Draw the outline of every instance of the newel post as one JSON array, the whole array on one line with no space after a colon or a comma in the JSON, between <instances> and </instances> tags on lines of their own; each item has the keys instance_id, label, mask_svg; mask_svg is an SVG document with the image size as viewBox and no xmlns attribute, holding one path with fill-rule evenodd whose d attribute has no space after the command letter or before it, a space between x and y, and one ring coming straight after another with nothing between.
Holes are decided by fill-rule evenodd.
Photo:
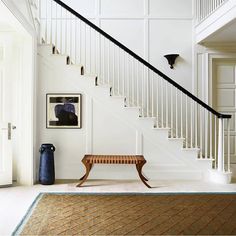
<instances>
[{"instance_id":1,"label":"newel post","mask_svg":"<svg viewBox=\"0 0 236 236\"><path fill-rule=\"evenodd\" d=\"M224 120L223 118L219 118L219 122L218 139L218 171L224 172L225 171L224 164Z\"/></svg>"}]
</instances>

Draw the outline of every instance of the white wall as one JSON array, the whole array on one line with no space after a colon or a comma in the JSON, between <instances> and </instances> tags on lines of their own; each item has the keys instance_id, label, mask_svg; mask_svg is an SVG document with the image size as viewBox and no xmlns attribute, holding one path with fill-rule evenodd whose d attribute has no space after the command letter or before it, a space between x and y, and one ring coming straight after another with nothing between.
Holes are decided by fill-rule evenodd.
<instances>
[{"instance_id":1,"label":"white wall","mask_svg":"<svg viewBox=\"0 0 236 236\"><path fill-rule=\"evenodd\" d=\"M37 147L39 148L42 143L52 143L56 146L55 159L56 179L78 179L84 172L84 167L81 162L82 158L86 154L143 154L147 161L143 171L152 179L201 179L205 169L210 167L211 163L205 160L202 162L197 160L197 151L182 151L182 140L168 140L168 130L164 129L153 129L154 124L151 119L147 119L139 118L138 108L124 108L124 100L120 97L109 97L109 87L99 86L95 87L95 78L80 75L80 67L76 65L66 65L66 56L56 55L49 55L52 48L45 46L39 46L39 74L37 104ZM82 129L46 129L46 93L82 93ZM137 179L137 173L134 165L96 165L91 173L91 178L100 178ZM40 156L38 152L38 161Z\"/></svg>"},{"instance_id":2,"label":"white wall","mask_svg":"<svg viewBox=\"0 0 236 236\"><path fill-rule=\"evenodd\" d=\"M135 130L118 116L112 113L104 103L91 97L88 89L92 88L85 85L81 82L80 69L78 68L73 69L65 65L66 58L62 56L52 56L46 57L44 53L39 53L39 76L37 109L37 143L38 147L43 143L53 143L56 148L55 155L55 167L57 179L77 179L81 177L84 171L84 167L81 162L84 155L89 153L104 154L136 154L136 149L135 143L136 141L136 134ZM46 93L82 93L82 129L46 129ZM96 167L92 174L95 178L103 176L109 178L119 178L117 168L114 168L113 175L111 167L104 166L103 168ZM121 178L130 177L136 178L136 171L133 166L123 166L125 175ZM95 79L88 78L90 87ZM109 98L109 91L107 88L107 93L103 94ZM85 77L84 84L88 83ZM38 162L40 155L38 152ZM106 174L107 170L110 174Z\"/></svg>"},{"instance_id":3,"label":"white wall","mask_svg":"<svg viewBox=\"0 0 236 236\"><path fill-rule=\"evenodd\" d=\"M156 67L185 87L190 90L192 89L192 0L102 0L64 0L64 2L86 17L93 21L100 27L150 62ZM169 69L169 65L163 55L172 53L176 53L180 54L174 70Z\"/></svg>"},{"instance_id":4,"label":"white wall","mask_svg":"<svg viewBox=\"0 0 236 236\"><path fill-rule=\"evenodd\" d=\"M125 121L125 117L115 115L111 113L112 111L100 101L91 97L87 93L77 82L77 77L60 68L50 59L43 58L41 53L39 68L38 104L37 117L38 118L37 143L38 149L41 143L52 142L57 148L55 153L56 169L56 178L79 178L83 171L80 161L85 153L108 154L137 154L144 153L148 159L149 165L149 172L156 176L160 176L162 172L164 178L169 176L165 173L169 173L170 178L182 178L185 174L190 177L190 173L186 174L186 170L191 170L177 157L183 157L187 155L186 153L181 153L181 144L167 143L167 138L162 136L164 141L154 142L153 136L145 136L128 122ZM101 27L110 34L119 40L138 54L148 60L155 66L171 77L176 81L191 91L192 84L192 1L188 0L170 0L166 1L146 0L131 0L127 1L95 0L84 1L80 0L69 0L64 2L66 3ZM46 93L81 92L83 95L83 128L80 130L54 130L46 129ZM180 53L174 70L171 70L166 60L163 56L169 53ZM109 177L114 177L109 166L109 169L100 169L100 175L94 174L94 177L106 176L107 170L110 174ZM166 153L167 144L169 150L172 145L176 146L173 150ZM155 166L158 166L159 171L157 174ZM187 154L194 157L195 153ZM136 172L130 175L136 176ZM58 59L55 58L55 63Z\"/></svg>"}]
</instances>

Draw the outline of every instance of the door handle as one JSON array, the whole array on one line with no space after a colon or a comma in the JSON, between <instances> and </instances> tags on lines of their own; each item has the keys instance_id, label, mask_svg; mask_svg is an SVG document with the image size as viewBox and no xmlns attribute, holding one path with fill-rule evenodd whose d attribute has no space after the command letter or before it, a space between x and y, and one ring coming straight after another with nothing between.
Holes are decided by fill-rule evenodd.
<instances>
[{"instance_id":1,"label":"door handle","mask_svg":"<svg viewBox=\"0 0 236 236\"><path fill-rule=\"evenodd\" d=\"M12 134L11 127L12 129L11 124L12 123L8 123L7 126L7 128L2 128L2 130L7 130L8 132L8 140L11 140Z\"/></svg>"},{"instance_id":2,"label":"door handle","mask_svg":"<svg viewBox=\"0 0 236 236\"><path fill-rule=\"evenodd\" d=\"M12 137L11 132L12 134L11 127L11 123L8 123L8 140L11 140L11 135Z\"/></svg>"}]
</instances>

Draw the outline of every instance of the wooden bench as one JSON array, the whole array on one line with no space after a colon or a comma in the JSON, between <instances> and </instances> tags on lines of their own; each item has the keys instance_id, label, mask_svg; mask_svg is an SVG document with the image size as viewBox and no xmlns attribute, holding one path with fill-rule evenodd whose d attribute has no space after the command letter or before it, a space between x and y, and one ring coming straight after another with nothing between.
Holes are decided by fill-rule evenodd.
<instances>
[{"instance_id":1,"label":"wooden bench","mask_svg":"<svg viewBox=\"0 0 236 236\"><path fill-rule=\"evenodd\" d=\"M83 159L82 158L82 163L85 165L86 171L85 175L81 178L80 179L81 181L78 185L77 183L77 187L79 187L85 182L88 177L90 171L94 163L95 164L135 164L140 178L143 183L149 188L152 188L145 182L148 181L143 175L142 172L142 168L143 166L146 162L145 158L141 155L85 155Z\"/></svg>"}]
</instances>

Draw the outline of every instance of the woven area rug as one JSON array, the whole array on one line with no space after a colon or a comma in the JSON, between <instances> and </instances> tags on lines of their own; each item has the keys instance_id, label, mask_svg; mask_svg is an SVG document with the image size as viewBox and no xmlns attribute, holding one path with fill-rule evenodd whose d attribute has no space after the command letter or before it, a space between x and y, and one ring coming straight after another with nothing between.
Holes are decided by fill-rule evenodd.
<instances>
[{"instance_id":1,"label":"woven area rug","mask_svg":"<svg viewBox=\"0 0 236 236\"><path fill-rule=\"evenodd\" d=\"M64 193L58 194L49 193L45 194L40 194L25 217L12 235L112 235L179 235L183 234L188 235L236 235L236 194L68 194Z\"/></svg>"}]
</instances>

